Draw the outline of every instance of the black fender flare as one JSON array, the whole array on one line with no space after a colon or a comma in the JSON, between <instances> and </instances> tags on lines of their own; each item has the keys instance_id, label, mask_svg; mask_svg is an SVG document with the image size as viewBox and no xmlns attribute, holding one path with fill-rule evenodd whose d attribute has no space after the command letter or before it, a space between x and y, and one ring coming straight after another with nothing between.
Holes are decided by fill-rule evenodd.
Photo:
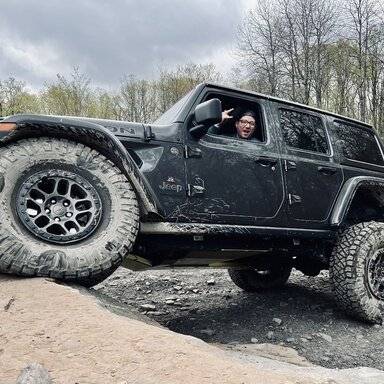
<instances>
[{"instance_id":1,"label":"black fender flare","mask_svg":"<svg viewBox=\"0 0 384 384\"><path fill-rule=\"evenodd\" d=\"M340 226L343 222L349 209L356 192L359 188L363 186L380 187L384 190L384 179L376 177L366 176L358 176L347 180L341 190L335 204L331 215L330 222L331 226Z\"/></svg>"},{"instance_id":2,"label":"black fender flare","mask_svg":"<svg viewBox=\"0 0 384 384\"><path fill-rule=\"evenodd\" d=\"M140 204L140 208L143 214L154 214L162 216L159 203L150 185L147 180L141 172L129 153L120 141L109 131L101 125L78 119L74 117L58 116L32 115L14 115L4 119L0 123L14 123L15 125L5 137L0 138L0 148L19 140L28 138L47 137L63 138L83 144L98 151L115 164L121 171L131 182L139 198Z\"/></svg>"}]
</instances>

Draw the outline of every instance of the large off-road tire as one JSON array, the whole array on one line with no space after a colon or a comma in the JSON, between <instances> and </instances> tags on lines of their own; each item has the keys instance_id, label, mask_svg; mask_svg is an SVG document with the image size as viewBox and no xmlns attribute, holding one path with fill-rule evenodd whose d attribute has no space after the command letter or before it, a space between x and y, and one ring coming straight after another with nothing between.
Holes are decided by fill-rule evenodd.
<instances>
[{"instance_id":1,"label":"large off-road tire","mask_svg":"<svg viewBox=\"0 0 384 384\"><path fill-rule=\"evenodd\" d=\"M292 269L291 265L284 263L279 265L277 264L268 268L263 269L247 268L232 268L228 269L229 276L238 287L248 292L260 292L280 287L284 285L289 278Z\"/></svg>"},{"instance_id":2,"label":"large off-road tire","mask_svg":"<svg viewBox=\"0 0 384 384\"><path fill-rule=\"evenodd\" d=\"M118 267L127 253L131 250L137 234L139 223L138 205L134 191L130 183L113 163L96 151L80 144L62 139L47 138L25 139L0 149L0 272L28 276L45 276L92 286L104 279Z\"/></svg>"},{"instance_id":3,"label":"large off-road tire","mask_svg":"<svg viewBox=\"0 0 384 384\"><path fill-rule=\"evenodd\" d=\"M341 234L334 248L330 261L330 275L331 283L339 305L349 314L359 319L373 323L382 323L382 307L384 303L384 224L376 222L366 222L351 226Z\"/></svg>"}]
</instances>

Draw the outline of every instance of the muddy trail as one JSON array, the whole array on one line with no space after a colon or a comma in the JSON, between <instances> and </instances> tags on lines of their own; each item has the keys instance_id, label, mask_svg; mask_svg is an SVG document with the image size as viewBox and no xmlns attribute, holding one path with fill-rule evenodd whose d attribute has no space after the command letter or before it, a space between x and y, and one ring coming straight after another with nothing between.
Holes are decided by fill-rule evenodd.
<instances>
[{"instance_id":1,"label":"muddy trail","mask_svg":"<svg viewBox=\"0 0 384 384\"><path fill-rule=\"evenodd\" d=\"M259 344L268 343L294 348L299 354L315 364L331 368L347 368L365 366L384 370L384 350L382 346L384 335L384 327L377 325L372 326L349 318L336 307L330 287L327 272L322 272L319 276L309 278L296 271L293 272L286 286L282 289L271 291L264 294L252 294L243 292L232 283L226 271L221 269L191 269L155 270L140 272L133 272L120 267L115 273L102 283L91 289L91 293L104 297L124 306L131 306L155 321L175 332L195 336L209 343L219 344L229 349L251 343Z\"/></svg>"}]
</instances>

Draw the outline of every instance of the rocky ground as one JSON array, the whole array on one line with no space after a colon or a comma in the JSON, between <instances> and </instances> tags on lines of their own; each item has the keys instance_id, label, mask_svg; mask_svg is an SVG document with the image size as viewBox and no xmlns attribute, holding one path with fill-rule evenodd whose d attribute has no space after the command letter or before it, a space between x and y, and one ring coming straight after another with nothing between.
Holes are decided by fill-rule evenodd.
<instances>
[{"instance_id":1,"label":"rocky ground","mask_svg":"<svg viewBox=\"0 0 384 384\"><path fill-rule=\"evenodd\" d=\"M120 268L104 282L91 289L91 293L120 305L130 305L172 331L197 337L207 342L232 350L246 352L246 345L251 343L256 345L265 343L288 346L295 349L298 353L317 365L333 368L347 368L363 366L384 370L384 349L382 345L384 334L384 327L362 323L349 318L336 307L329 284L327 272L323 272L317 277L308 278L295 270L284 290L271 291L262 295L245 293L232 283L225 270L197 269L153 270L141 272L133 272Z\"/></svg>"}]
</instances>

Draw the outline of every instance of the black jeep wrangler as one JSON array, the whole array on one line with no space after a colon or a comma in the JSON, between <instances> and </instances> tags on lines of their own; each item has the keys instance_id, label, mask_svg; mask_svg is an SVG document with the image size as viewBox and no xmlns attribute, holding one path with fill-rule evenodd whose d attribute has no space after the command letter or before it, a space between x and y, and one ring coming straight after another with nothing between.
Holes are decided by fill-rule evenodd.
<instances>
[{"instance_id":1,"label":"black jeep wrangler","mask_svg":"<svg viewBox=\"0 0 384 384\"><path fill-rule=\"evenodd\" d=\"M321 269L328 269L336 297L341 306L356 317L372 322L381 322L384 299L384 175L383 146L372 128L364 123L306 106L255 93L209 84L200 84L151 125L77 117L17 115L0 120L0 271L27 276L44 276L91 285L103 280L121 264L134 270L162 266L200 266L227 267L233 282L244 290L258 292L285 284L293 267L310 276L315 276ZM234 118L213 131L209 129L221 121L222 110L231 108L254 111L256 126L252 139L247 140L235 137Z\"/></svg>"}]
</instances>

